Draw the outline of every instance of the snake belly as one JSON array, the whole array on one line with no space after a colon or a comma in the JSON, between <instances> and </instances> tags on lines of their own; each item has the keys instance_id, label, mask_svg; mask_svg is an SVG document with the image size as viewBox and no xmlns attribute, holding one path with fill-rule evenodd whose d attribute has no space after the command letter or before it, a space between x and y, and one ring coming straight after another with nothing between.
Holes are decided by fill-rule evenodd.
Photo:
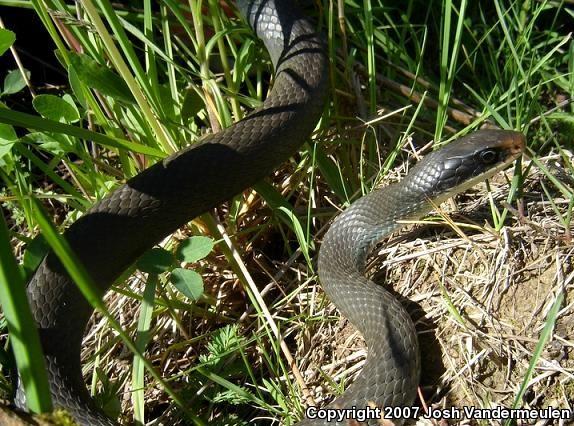
<instances>
[{"instance_id":1,"label":"snake belly","mask_svg":"<svg viewBox=\"0 0 574 426\"><path fill-rule=\"evenodd\" d=\"M201 142L179 152L145 170L96 204L84 215L66 230L65 237L101 291L105 292L119 275L147 250L192 219L226 201L270 174L280 164L288 160L309 136L320 118L328 90L328 68L324 42L315 32L315 26L302 16L290 0L240 0L237 6L267 48L275 68L274 87L261 107L231 127L205 138ZM82 377L80 354L83 332L92 313L91 307L71 280L56 256L51 252L42 262L27 286L27 295L39 332L45 359L53 401L56 406L66 408L82 426L116 425L97 408L88 393ZM25 407L25 397L20 383L16 397L16 405Z\"/></svg>"}]
</instances>

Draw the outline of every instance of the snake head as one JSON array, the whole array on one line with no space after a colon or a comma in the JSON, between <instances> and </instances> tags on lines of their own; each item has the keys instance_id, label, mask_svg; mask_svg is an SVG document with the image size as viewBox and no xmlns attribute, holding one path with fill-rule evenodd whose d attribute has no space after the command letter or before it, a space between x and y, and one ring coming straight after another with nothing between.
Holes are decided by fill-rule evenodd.
<instances>
[{"instance_id":1,"label":"snake head","mask_svg":"<svg viewBox=\"0 0 574 426\"><path fill-rule=\"evenodd\" d=\"M414 189L416 193L423 193L437 205L457 193L461 192L490 177L503 169L515 160L525 149L525 136L521 133L516 131L487 129L478 131L456 140L440 149L429 154L414 167L406 178L408 186Z\"/></svg>"}]
</instances>

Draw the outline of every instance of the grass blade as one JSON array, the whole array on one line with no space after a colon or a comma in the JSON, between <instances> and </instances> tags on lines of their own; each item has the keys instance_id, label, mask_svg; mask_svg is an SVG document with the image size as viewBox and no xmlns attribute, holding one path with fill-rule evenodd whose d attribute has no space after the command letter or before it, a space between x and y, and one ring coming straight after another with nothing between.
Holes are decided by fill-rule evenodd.
<instances>
[{"instance_id":1,"label":"grass blade","mask_svg":"<svg viewBox=\"0 0 574 426\"><path fill-rule=\"evenodd\" d=\"M18 267L10 246L10 237L3 213L0 213L0 302L7 322L16 361L26 395L26 401L29 409L36 413L48 412L52 410L52 404L44 360L38 334L32 314L29 307L22 274Z\"/></svg>"}]
</instances>

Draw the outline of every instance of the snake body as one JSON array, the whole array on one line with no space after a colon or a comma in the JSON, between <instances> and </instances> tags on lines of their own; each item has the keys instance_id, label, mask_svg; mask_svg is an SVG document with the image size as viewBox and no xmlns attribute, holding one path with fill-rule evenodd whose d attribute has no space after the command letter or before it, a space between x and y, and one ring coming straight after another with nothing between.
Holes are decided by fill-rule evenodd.
<instances>
[{"instance_id":1,"label":"snake body","mask_svg":"<svg viewBox=\"0 0 574 426\"><path fill-rule=\"evenodd\" d=\"M322 112L328 85L326 56L323 42L312 26L289 1L259 0L238 2L239 8L268 49L276 71L273 88L262 107L231 127L171 156L140 173L95 205L65 232L65 237L101 291L105 292L118 276L144 252L193 218L217 206L271 173L276 166L288 159L311 133ZM411 218L431 209L429 198L436 200L485 170L483 166L469 172L469 165L456 157L466 158L487 147L494 146L506 155L497 156L497 165L508 163L516 154L521 135L510 132L479 132L480 137L470 137L455 146L466 148L464 156L454 147L429 155L404 182L360 199L335 222L326 235L319 256L320 277L326 292L340 309L365 336L369 349L369 357L362 373L348 391L334 402L334 406L363 406L373 403L379 406L411 404L417 385L420 365L416 336L412 322L400 304L385 290L371 283L363 274L366 256L377 240L398 227L397 219ZM83 425L103 426L116 424L97 409L88 394L81 375L80 351L83 332L92 310L53 253L43 260L27 287L29 300L39 331L46 362L53 399L57 406L65 407ZM19 405L25 404L21 386L16 397Z\"/></svg>"}]
</instances>

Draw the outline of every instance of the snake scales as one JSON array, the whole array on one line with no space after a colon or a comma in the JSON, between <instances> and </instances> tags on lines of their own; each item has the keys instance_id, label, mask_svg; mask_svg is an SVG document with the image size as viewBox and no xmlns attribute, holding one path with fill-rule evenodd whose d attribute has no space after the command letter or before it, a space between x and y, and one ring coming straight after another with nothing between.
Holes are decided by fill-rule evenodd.
<instances>
[{"instance_id":1,"label":"snake scales","mask_svg":"<svg viewBox=\"0 0 574 426\"><path fill-rule=\"evenodd\" d=\"M114 280L145 251L190 220L229 199L271 173L276 166L288 159L311 133L321 114L327 90L327 59L322 39L315 34L314 28L289 1L259 0L240 0L237 5L268 49L276 71L273 88L263 106L231 127L171 156L140 173L94 206L65 232L65 237L101 291L106 291ZM370 249L381 237L397 228L396 220L420 215L431 208L430 195L436 201L487 170L493 172L509 162L522 148L523 136L514 132L489 131L478 133L427 157L404 182L360 199L335 222L325 237L319 257L319 272L324 289L340 309L363 333L369 347L369 357L363 372L347 392L334 402L334 406L364 406L373 402L380 406L409 404L413 401L419 374L418 346L412 322L400 304L386 291L367 280L363 274L364 261ZM48 254L27 286L28 297L39 331L45 357L53 399L56 405L64 407L83 425L112 425L116 424L100 412L88 394L81 375L80 351L83 332L92 311L54 254ZM476 160L486 149L492 162L487 163ZM20 406L24 404L23 392L19 387L17 400Z\"/></svg>"}]
</instances>

